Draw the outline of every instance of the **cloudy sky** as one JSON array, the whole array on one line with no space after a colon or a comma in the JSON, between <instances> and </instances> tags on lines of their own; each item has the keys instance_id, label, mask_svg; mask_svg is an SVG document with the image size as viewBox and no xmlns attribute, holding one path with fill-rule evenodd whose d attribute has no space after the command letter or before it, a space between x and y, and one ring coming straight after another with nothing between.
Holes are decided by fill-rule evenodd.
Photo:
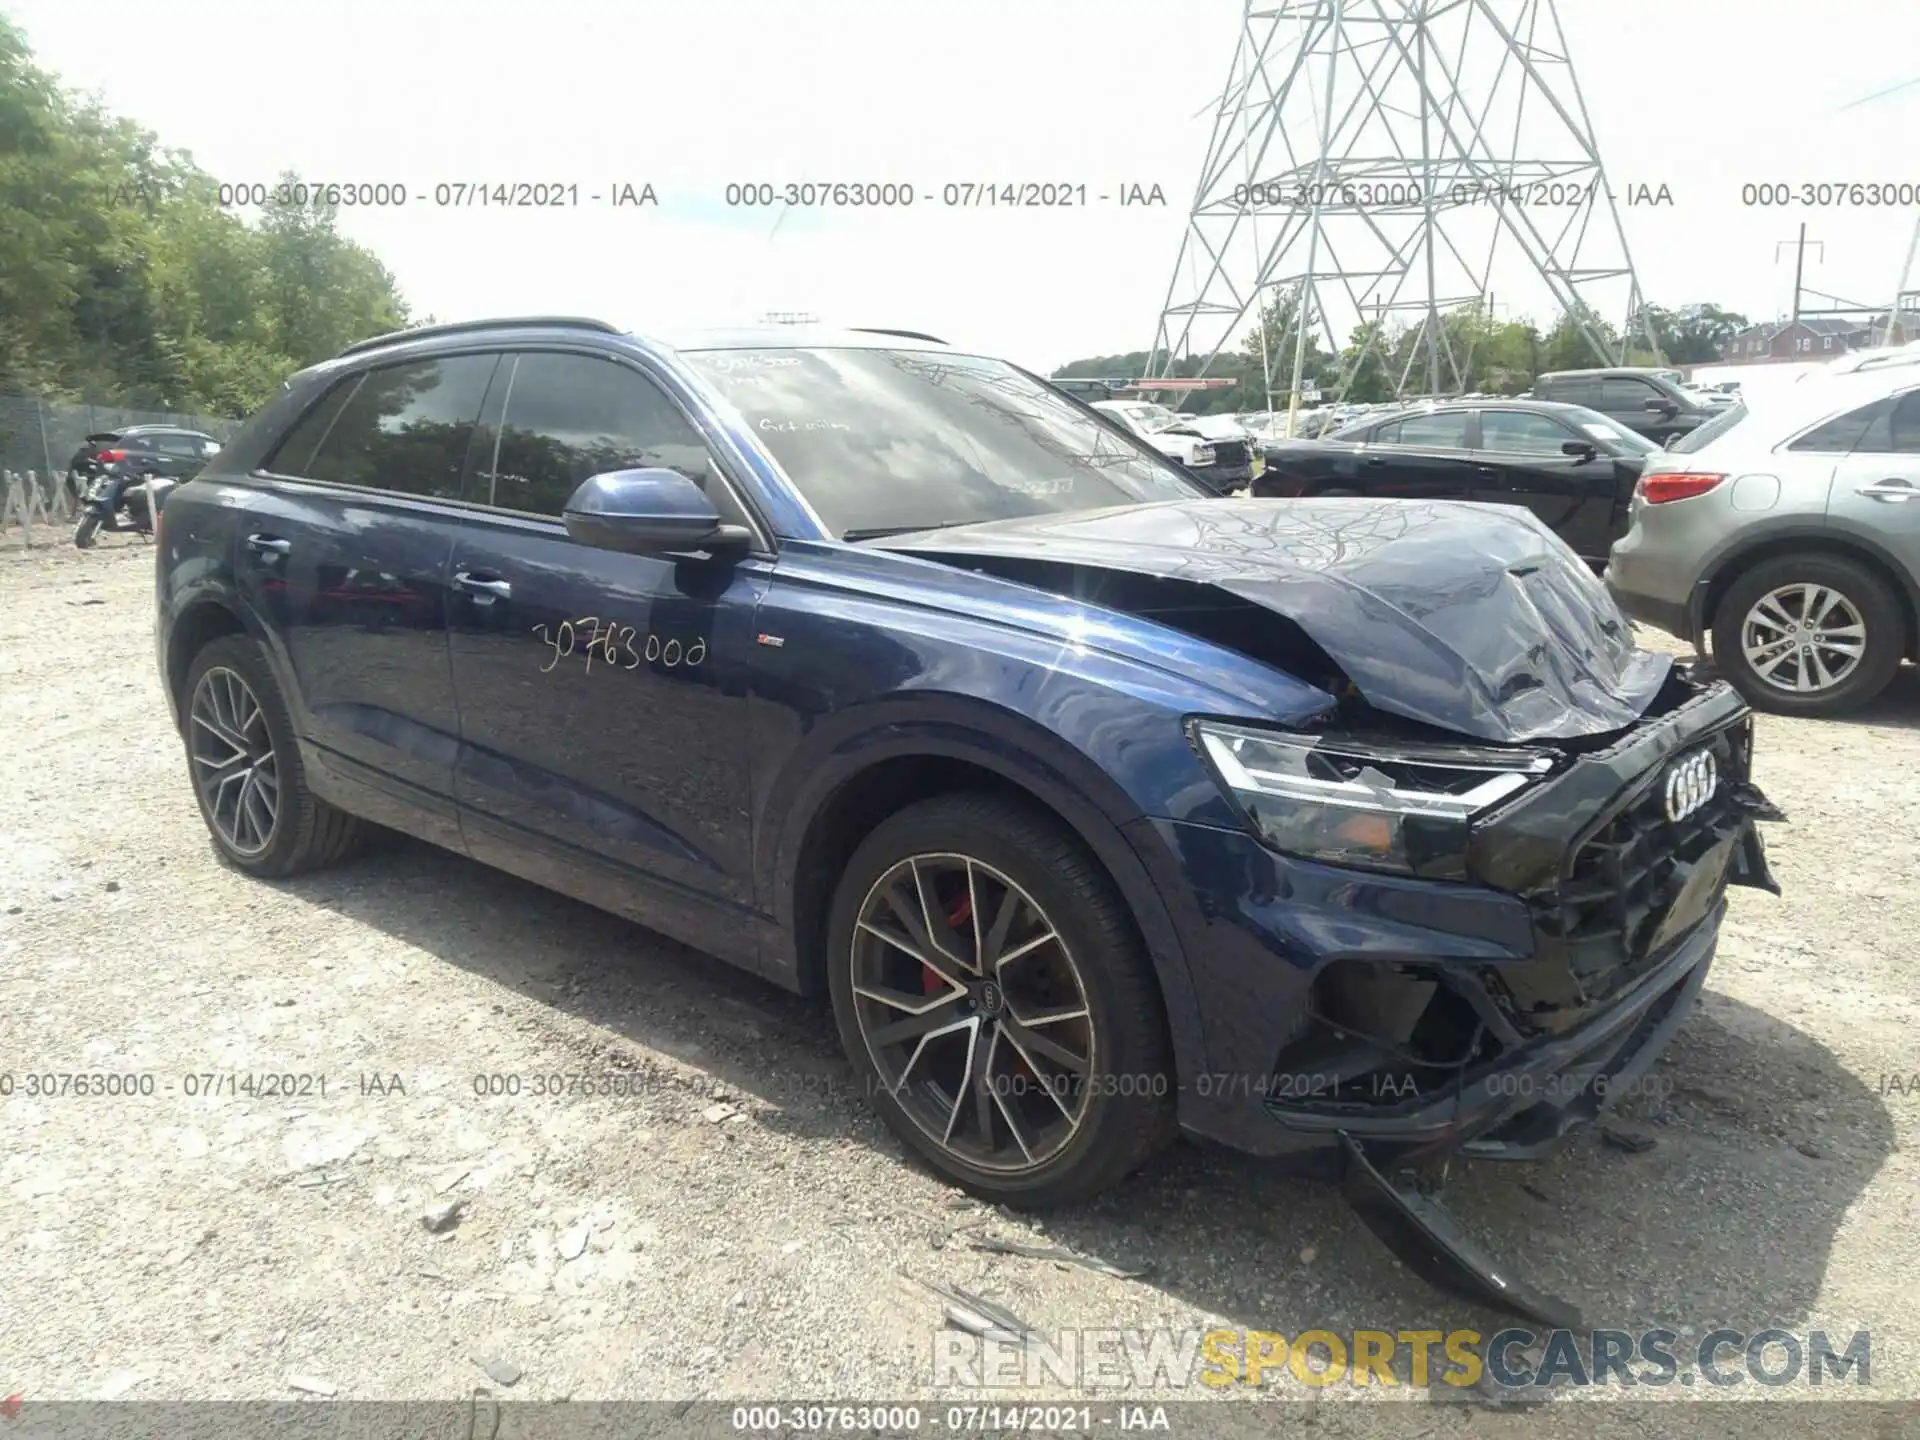
<instances>
[{"instance_id":1,"label":"cloudy sky","mask_svg":"<svg viewBox=\"0 0 1920 1440\"><path fill-rule=\"evenodd\" d=\"M754 319L769 308L808 310L836 323L908 326L1046 369L1075 356L1144 347L1154 333L1241 21L1239 0L698 0L545 0L537 6L450 0L2 0L48 69L157 131L226 182L269 181L288 168L314 180L397 182L430 202L351 214L345 228L384 258L416 309L446 320L490 313L575 312L660 331ZM1776 249L1809 222L1808 286L1867 303L1889 298L1920 211L1743 207L1744 183L1920 182L1920 3L1885 0L1560 0L1560 10L1613 187L1666 184L1676 203L1623 214L1644 291L1661 304L1706 300L1767 317L1789 305L1793 260ZM1084 184L1095 194L1159 185L1166 207L1087 206L1058 212L945 209L787 215L726 206L728 182L866 179L911 183L924 198L951 182L1029 180ZM432 206L435 185L501 181L577 183L581 206L532 212ZM621 210L585 197L652 183L660 206ZM1513 310L1530 308L1525 273L1494 277Z\"/></svg>"}]
</instances>

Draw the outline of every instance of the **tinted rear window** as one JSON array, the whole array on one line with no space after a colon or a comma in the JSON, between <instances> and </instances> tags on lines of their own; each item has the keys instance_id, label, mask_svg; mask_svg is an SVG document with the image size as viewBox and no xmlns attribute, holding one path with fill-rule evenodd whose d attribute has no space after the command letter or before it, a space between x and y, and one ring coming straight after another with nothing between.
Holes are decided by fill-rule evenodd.
<instances>
[{"instance_id":1,"label":"tinted rear window","mask_svg":"<svg viewBox=\"0 0 1920 1440\"><path fill-rule=\"evenodd\" d=\"M370 370L336 409L332 395L289 436L273 466L281 472L332 483L448 499L459 498L462 469L477 417L498 359L489 353L424 360ZM309 459L300 464L300 446L329 410L334 411Z\"/></svg>"}]
</instances>

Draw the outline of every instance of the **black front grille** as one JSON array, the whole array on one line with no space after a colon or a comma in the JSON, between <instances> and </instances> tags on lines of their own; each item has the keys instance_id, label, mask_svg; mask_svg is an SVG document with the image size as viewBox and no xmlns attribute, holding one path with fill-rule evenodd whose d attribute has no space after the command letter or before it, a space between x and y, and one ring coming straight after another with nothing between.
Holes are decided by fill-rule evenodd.
<instances>
[{"instance_id":1,"label":"black front grille","mask_svg":"<svg viewBox=\"0 0 1920 1440\"><path fill-rule=\"evenodd\" d=\"M1700 861L1722 843L1737 837L1750 820L1739 794L1748 780L1750 724L1726 728L1678 751L1642 779L1627 801L1569 856L1556 887L1530 899L1541 959L1564 962L1579 992L1590 1000L1606 995L1639 972L1654 958L1652 944L1668 911ZM1704 806L1676 823L1666 817L1665 780L1672 766L1703 750L1712 754L1718 771L1717 789Z\"/></svg>"},{"instance_id":2,"label":"black front grille","mask_svg":"<svg viewBox=\"0 0 1920 1440\"><path fill-rule=\"evenodd\" d=\"M1210 443L1214 453L1215 464L1223 468L1237 468L1245 466L1249 463L1249 448L1245 443L1234 441L1215 441Z\"/></svg>"}]
</instances>

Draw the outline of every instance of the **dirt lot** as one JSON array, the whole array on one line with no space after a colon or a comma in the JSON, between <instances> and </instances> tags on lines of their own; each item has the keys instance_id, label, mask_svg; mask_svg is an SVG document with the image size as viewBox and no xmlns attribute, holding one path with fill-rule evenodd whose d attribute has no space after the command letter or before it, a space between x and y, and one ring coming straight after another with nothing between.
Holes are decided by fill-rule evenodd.
<instances>
[{"instance_id":1,"label":"dirt lot","mask_svg":"<svg viewBox=\"0 0 1920 1440\"><path fill-rule=\"evenodd\" d=\"M822 1012L640 929L440 852L397 839L338 872L267 886L217 864L192 801L150 653L152 553L138 543L24 553L8 541L0 565L0 1069L14 1077L0 1162L0 1241L11 1273L0 1317L0 1395L133 1398L444 1397L508 1383L514 1398L927 1396L941 1301L917 1282L942 1280L993 1296L1040 1328L1497 1329L1500 1321L1432 1293L1374 1242L1329 1188L1182 1148L1096 1206L1034 1222L983 1209L928 1177L861 1109ZM1920 965L1920 679L1910 671L1868 717L1847 724L1762 720L1758 779L1792 820L1768 832L1785 899L1738 891L1709 995L1660 1068L1664 1096L1632 1100L1623 1119L1657 1144L1631 1151L1587 1135L1540 1167L1473 1166L1448 1190L1451 1208L1538 1284L1581 1301L1592 1323L1628 1328L1871 1331L1874 1393L1920 1398L1920 1092ZM150 1096L28 1098L25 1075L102 1071L154 1077ZM1149 1274L1132 1280L974 1249L981 1235L1064 1245ZM197 1075L324 1076L295 1099L211 1093ZM621 1098L534 1096L545 1075L628 1076ZM520 1095L479 1095L474 1077L519 1077ZM422 1224L426 1207L465 1202L444 1233ZM1385 1391L1294 1387L1282 1393L1352 1400Z\"/></svg>"}]
</instances>

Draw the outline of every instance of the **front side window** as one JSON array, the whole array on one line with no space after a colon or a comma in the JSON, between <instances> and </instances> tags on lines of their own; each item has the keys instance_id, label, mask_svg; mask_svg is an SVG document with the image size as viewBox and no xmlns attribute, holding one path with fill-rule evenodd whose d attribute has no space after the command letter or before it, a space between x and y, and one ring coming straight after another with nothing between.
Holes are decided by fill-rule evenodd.
<instances>
[{"instance_id":1,"label":"front side window","mask_svg":"<svg viewBox=\"0 0 1920 1440\"><path fill-rule=\"evenodd\" d=\"M833 535L847 538L1152 501L1194 499L1205 493L1151 449L1099 422L1072 400L1003 361L945 353L859 348L688 351L682 357L735 409Z\"/></svg>"},{"instance_id":2,"label":"front side window","mask_svg":"<svg viewBox=\"0 0 1920 1440\"><path fill-rule=\"evenodd\" d=\"M1605 409L1612 411L1630 411L1643 409L1647 401L1663 397L1655 387L1646 381L1635 377L1616 377L1605 377L1602 387Z\"/></svg>"},{"instance_id":3,"label":"front side window","mask_svg":"<svg viewBox=\"0 0 1920 1440\"><path fill-rule=\"evenodd\" d=\"M1884 411L1869 425L1856 448L1856 453L1912 455L1920 452L1920 391L1910 391L1898 397L1891 397L1884 403Z\"/></svg>"},{"instance_id":4,"label":"front side window","mask_svg":"<svg viewBox=\"0 0 1920 1440\"><path fill-rule=\"evenodd\" d=\"M676 470L699 483L726 520L737 519L724 485L714 482L715 464L701 434L657 385L636 371L609 358L576 354L528 352L518 355L508 385L495 456L479 468L477 500L496 507L558 518L577 486L594 475L623 470L653 468Z\"/></svg>"},{"instance_id":5,"label":"front side window","mask_svg":"<svg viewBox=\"0 0 1920 1440\"><path fill-rule=\"evenodd\" d=\"M1528 412L1506 411L1485 411L1481 417L1481 449L1492 452L1542 455L1559 454L1565 442L1576 437L1556 421L1547 416Z\"/></svg>"},{"instance_id":6,"label":"front side window","mask_svg":"<svg viewBox=\"0 0 1920 1440\"><path fill-rule=\"evenodd\" d=\"M458 499L464 458L498 357L488 354L415 361L368 370L337 404L332 393L282 442L272 464L278 472L330 483L444 499ZM319 432L309 458L302 459L303 441Z\"/></svg>"}]
</instances>

